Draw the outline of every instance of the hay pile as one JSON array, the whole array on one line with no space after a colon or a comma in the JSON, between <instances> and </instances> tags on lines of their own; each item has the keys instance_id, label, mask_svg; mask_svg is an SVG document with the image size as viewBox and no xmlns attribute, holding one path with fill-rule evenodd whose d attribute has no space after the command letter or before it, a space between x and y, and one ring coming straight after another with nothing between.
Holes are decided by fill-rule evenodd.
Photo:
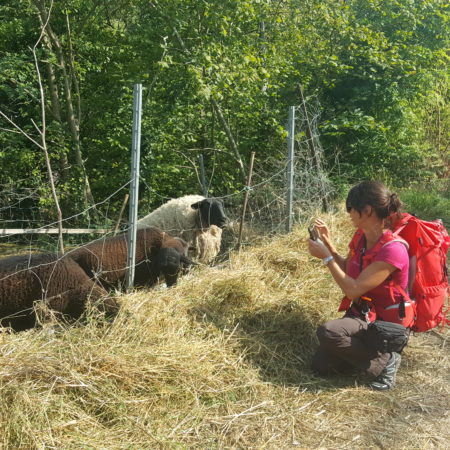
<instances>
[{"instance_id":1,"label":"hay pile","mask_svg":"<svg viewBox=\"0 0 450 450\"><path fill-rule=\"evenodd\" d=\"M433 332L414 336L404 355L396 389L387 393L371 392L362 377L321 379L309 370L310 358L317 344L314 332L318 324L337 315L335 311L340 294L326 269L306 253L306 229L300 228L294 232L229 256L230 260L217 267L198 267L174 289L141 291L121 298L123 310L111 325L92 314L88 324L66 327L47 322L42 329L15 334L0 334L0 441L3 448L206 448L422 448L448 448L450 444L448 331L438 335ZM339 247L344 252L351 232L345 217L337 215L327 217Z\"/></svg>"}]
</instances>

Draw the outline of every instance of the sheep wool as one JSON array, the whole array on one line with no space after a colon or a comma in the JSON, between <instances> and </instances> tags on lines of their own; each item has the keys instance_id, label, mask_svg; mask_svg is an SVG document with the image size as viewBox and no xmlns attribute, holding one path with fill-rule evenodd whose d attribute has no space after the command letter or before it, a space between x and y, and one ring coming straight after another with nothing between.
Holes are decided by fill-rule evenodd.
<instances>
[{"instance_id":1,"label":"sheep wool","mask_svg":"<svg viewBox=\"0 0 450 450\"><path fill-rule=\"evenodd\" d=\"M220 249L222 230L214 224L206 228L198 229L198 219L199 211L192 208L192 205L205 199L205 197L198 195L189 195L178 198L169 201L138 221L138 228L153 227L157 227L169 233L173 236L178 236L184 239L188 244L190 248L195 247L195 250L189 255L200 262L207 263L214 259L217 255Z\"/></svg>"},{"instance_id":2,"label":"sheep wool","mask_svg":"<svg viewBox=\"0 0 450 450\"><path fill-rule=\"evenodd\" d=\"M220 250L221 245L222 229L212 224L209 228L202 230L197 231L195 239L194 245L197 250L197 257L199 261L206 263L210 262L216 257Z\"/></svg>"},{"instance_id":3,"label":"sheep wool","mask_svg":"<svg viewBox=\"0 0 450 450\"><path fill-rule=\"evenodd\" d=\"M9 326L18 331L33 327L36 322L35 305L40 302L45 303L49 309L61 313L68 318L77 319L82 315L88 303L96 303L99 308L109 314L115 314L118 310L119 306L114 298L108 298L106 291L92 280L88 276L78 264L68 256L61 257L55 254L28 254L8 257L0 260L0 326Z\"/></svg>"},{"instance_id":4,"label":"sheep wool","mask_svg":"<svg viewBox=\"0 0 450 450\"><path fill-rule=\"evenodd\" d=\"M180 236L188 242L193 240L195 235L192 232L196 225L197 210L192 209L191 205L206 198L199 195L189 195L180 198L172 199L138 221L138 228L151 227L156 227L161 229L174 236ZM185 234L188 234L191 239L186 239Z\"/></svg>"}]
</instances>

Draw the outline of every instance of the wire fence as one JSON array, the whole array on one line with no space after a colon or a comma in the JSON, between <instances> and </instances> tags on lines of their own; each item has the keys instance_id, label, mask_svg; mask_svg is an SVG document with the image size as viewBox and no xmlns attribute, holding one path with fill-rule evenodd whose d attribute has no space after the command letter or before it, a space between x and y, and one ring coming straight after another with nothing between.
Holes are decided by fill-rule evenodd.
<instances>
[{"instance_id":1,"label":"wire fence","mask_svg":"<svg viewBox=\"0 0 450 450\"><path fill-rule=\"evenodd\" d=\"M243 244L257 236L284 232L288 218L287 203L287 174L288 158L259 161L256 153L251 186L243 186L237 193L221 197L224 201L227 213L233 225L224 234L227 249L233 248L237 241L237 225L240 219L244 195L248 191L248 203L245 219ZM324 169L324 154L319 137L318 126L320 115L320 106L315 99L310 99L295 108L293 184L293 223L304 221L317 209L326 209L333 195L333 187ZM50 231L57 226L56 222L43 224L43 219L48 213L47 207L41 208L38 201L41 193L38 188L33 187L34 180L30 179L30 188L15 189L14 186L3 186L0 195L0 256L28 252L58 252L58 237ZM91 221L83 225L83 232L78 234L68 233L64 235L65 245L69 247L76 247L97 238L112 236L117 230L124 231L127 227L127 207L123 218L118 217L117 208L117 198L125 198L129 192L130 181L116 189L108 196L94 206L97 212L95 224ZM63 218L63 229L79 228L80 217L92 217L87 210L81 210L78 214ZM156 198L161 205L168 199L144 184L141 196ZM25 234L4 234L10 228L25 228L31 230ZM186 194L202 194L203 189L199 188L198 192L186 192ZM140 211L138 217L148 214ZM21 186L27 185L23 180Z\"/></svg>"},{"instance_id":2,"label":"wire fence","mask_svg":"<svg viewBox=\"0 0 450 450\"><path fill-rule=\"evenodd\" d=\"M102 277L118 276L117 290L123 288L121 276L125 273L127 291L133 284L127 281L135 269L134 257L130 255L122 262L112 261L113 265L106 267L103 260L97 262L88 274L75 262L70 266L72 259L63 257L58 251L63 247L66 254L93 240L99 240L100 248L107 245L105 239L118 233L136 229L129 225L125 203L117 213L117 198L128 198L132 179L114 190L104 199L88 209L84 209L57 222L45 223L45 217L51 216L51 202L46 201L44 207L40 206L42 192L34 179L21 181L20 186L26 186L29 180L29 187L3 186L0 195L0 283L31 293L35 298L29 298L24 294L19 307L2 318L2 323L14 327L28 327L45 319L54 301L64 302L76 297L76 302L82 302L93 296L99 296L98 289L106 293L102 286ZM304 221L317 209L327 208L332 194L332 186L323 168L323 150L320 144L317 125L320 109L317 104L308 109L304 103L296 108L296 120L290 128L294 146L294 154L282 160L278 159L259 161L256 157L253 170L247 179L251 181L236 193L220 197L224 202L231 225L223 232L221 250L215 262L227 259L229 251L258 240L263 236L284 232L292 223ZM169 200L160 193L145 186L142 197L158 198L162 204ZM59 290L52 278L62 276L70 284ZM135 263L141 274L147 260ZM242 207L245 200L247 207L242 223ZM138 211L138 217L144 217L148 212ZM79 226L83 219L87 222L80 231ZM209 183L214 183L213 174L209 175ZM128 237L128 251L130 247L130 233L126 233ZM204 184L198 191L207 192ZM12 235L11 226L18 227ZM144 275L154 277L160 274Z\"/></svg>"}]
</instances>

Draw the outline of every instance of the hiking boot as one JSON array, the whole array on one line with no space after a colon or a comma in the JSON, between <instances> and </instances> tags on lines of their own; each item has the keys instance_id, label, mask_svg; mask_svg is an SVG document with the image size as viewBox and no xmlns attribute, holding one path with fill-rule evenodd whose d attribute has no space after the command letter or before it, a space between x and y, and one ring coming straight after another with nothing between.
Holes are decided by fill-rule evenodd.
<instances>
[{"instance_id":1,"label":"hiking boot","mask_svg":"<svg viewBox=\"0 0 450 450\"><path fill-rule=\"evenodd\" d=\"M401 355L398 353L392 351L390 358L387 363L385 367L378 377L373 381L369 385L372 389L381 391L388 390L394 387L395 385L396 374L401 362Z\"/></svg>"}]
</instances>

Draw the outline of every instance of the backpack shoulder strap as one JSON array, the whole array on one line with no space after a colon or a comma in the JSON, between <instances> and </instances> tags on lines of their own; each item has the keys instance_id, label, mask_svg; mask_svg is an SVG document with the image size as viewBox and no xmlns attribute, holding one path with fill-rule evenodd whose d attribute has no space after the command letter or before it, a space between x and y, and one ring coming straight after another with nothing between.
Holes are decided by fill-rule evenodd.
<instances>
[{"instance_id":1,"label":"backpack shoulder strap","mask_svg":"<svg viewBox=\"0 0 450 450\"><path fill-rule=\"evenodd\" d=\"M398 240L393 234L390 230L384 233L384 234L375 244L370 250L366 256L371 259L376 256L381 249L386 245L394 241Z\"/></svg>"},{"instance_id":2,"label":"backpack shoulder strap","mask_svg":"<svg viewBox=\"0 0 450 450\"><path fill-rule=\"evenodd\" d=\"M368 253L363 256L364 262L364 267L366 267L375 257L379 252L382 248L394 242L401 242L406 247L407 251L410 245L403 239L399 237L390 231L386 231L381 239L372 247Z\"/></svg>"},{"instance_id":3,"label":"backpack shoulder strap","mask_svg":"<svg viewBox=\"0 0 450 450\"><path fill-rule=\"evenodd\" d=\"M406 240L399 237L396 237L394 234L394 238L391 240L390 240L383 245L383 247L391 243L396 242L400 242L405 246L408 251L409 247L409 243Z\"/></svg>"},{"instance_id":4,"label":"backpack shoulder strap","mask_svg":"<svg viewBox=\"0 0 450 450\"><path fill-rule=\"evenodd\" d=\"M352 238L349 244L349 249L355 251L357 248L360 241L363 237L363 232L361 229L357 229Z\"/></svg>"}]
</instances>

